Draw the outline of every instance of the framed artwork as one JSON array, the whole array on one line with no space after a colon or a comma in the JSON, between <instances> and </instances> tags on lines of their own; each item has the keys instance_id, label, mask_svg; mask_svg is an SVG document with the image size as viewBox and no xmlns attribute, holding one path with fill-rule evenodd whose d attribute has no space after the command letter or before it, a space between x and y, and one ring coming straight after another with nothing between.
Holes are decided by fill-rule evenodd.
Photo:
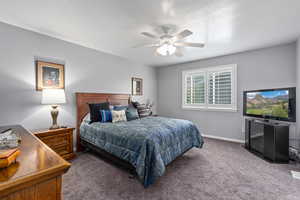
<instances>
[{"instance_id":1,"label":"framed artwork","mask_svg":"<svg viewBox=\"0 0 300 200\"><path fill-rule=\"evenodd\" d=\"M36 90L39 91L46 88L55 89L64 89L65 87L65 82L64 65L60 64L50 63L51 62L36 61Z\"/></svg>"},{"instance_id":2,"label":"framed artwork","mask_svg":"<svg viewBox=\"0 0 300 200\"><path fill-rule=\"evenodd\" d=\"M143 79L139 78L134 78L133 76L132 81L132 95L136 96L140 96L143 95Z\"/></svg>"}]
</instances>

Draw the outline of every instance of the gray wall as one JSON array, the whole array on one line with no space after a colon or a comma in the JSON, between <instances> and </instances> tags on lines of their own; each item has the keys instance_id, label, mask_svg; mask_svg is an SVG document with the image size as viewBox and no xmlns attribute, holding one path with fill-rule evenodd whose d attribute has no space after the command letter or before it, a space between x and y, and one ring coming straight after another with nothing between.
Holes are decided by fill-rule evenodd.
<instances>
[{"instance_id":1,"label":"gray wall","mask_svg":"<svg viewBox=\"0 0 300 200\"><path fill-rule=\"evenodd\" d=\"M246 52L194 62L158 68L157 70L158 88L158 114L172 117L188 119L196 123L203 134L216 136L240 140L244 140L244 130L243 126L244 120L242 112L242 92L246 90L274 88L296 86L296 44L292 43L275 47ZM182 83L181 78L182 74L182 70L205 67L223 65L226 64L238 64L237 70L238 78L237 82L238 106L238 112L207 111L193 110L182 110L181 105ZM295 126L292 126L291 137L295 137Z\"/></svg>"},{"instance_id":2,"label":"gray wall","mask_svg":"<svg viewBox=\"0 0 300 200\"><path fill-rule=\"evenodd\" d=\"M41 92L35 91L35 66L34 62L36 58L41 58L45 60L57 62L65 64L65 71L67 104L60 106L59 123L62 125L75 126L76 121L75 92L96 92L119 93L131 93L131 77L140 77L144 79L144 96L137 99L142 100L152 99L156 104L156 74L154 69L149 67L130 62L122 58L93 50L56 39L12 26L6 24L0 23L0 125L11 124L21 124L30 129L48 128L51 124L50 107L46 105L41 105Z\"/></svg>"},{"instance_id":3,"label":"gray wall","mask_svg":"<svg viewBox=\"0 0 300 200\"><path fill-rule=\"evenodd\" d=\"M297 71L297 94L296 98L297 102L297 110L296 114L297 120L297 126L296 133L298 141L298 149L300 150L300 103L299 105L300 99L300 37L297 42L297 68L296 73ZM299 152L299 157L300 155L300 151Z\"/></svg>"}]
</instances>

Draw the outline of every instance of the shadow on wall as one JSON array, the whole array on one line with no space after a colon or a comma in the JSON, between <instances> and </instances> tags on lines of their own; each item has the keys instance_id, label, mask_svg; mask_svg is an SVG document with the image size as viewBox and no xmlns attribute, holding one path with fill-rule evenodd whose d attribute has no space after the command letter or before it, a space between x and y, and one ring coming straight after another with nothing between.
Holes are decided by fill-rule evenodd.
<instances>
[{"instance_id":1,"label":"shadow on wall","mask_svg":"<svg viewBox=\"0 0 300 200\"><path fill-rule=\"evenodd\" d=\"M42 105L41 102L42 93L35 90L35 80L31 82L25 76L23 81L20 77L5 73L2 73L0 77L0 90L1 94L0 101L0 125L20 124L29 129L35 129L46 128L51 125L50 106ZM64 106L60 106L60 118L64 118L61 116L68 116L72 115L67 112L64 108Z\"/></svg>"},{"instance_id":2,"label":"shadow on wall","mask_svg":"<svg viewBox=\"0 0 300 200\"><path fill-rule=\"evenodd\" d=\"M8 74L2 73L0 79L1 102L0 107L0 121L1 125L4 124L18 124L31 113L37 108L40 97L40 93L34 93L35 87L32 83L28 82L28 78L26 82L26 77L23 79L19 79L18 77Z\"/></svg>"}]
</instances>

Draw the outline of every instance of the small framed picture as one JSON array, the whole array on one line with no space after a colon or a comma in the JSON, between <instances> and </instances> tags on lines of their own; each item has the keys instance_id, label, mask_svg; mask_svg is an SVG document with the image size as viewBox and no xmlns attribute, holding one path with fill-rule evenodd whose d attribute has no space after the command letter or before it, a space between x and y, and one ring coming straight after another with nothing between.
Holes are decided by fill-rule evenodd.
<instances>
[{"instance_id":1,"label":"small framed picture","mask_svg":"<svg viewBox=\"0 0 300 200\"><path fill-rule=\"evenodd\" d=\"M43 89L64 89L65 87L65 82L64 65L60 64L50 63L51 62L36 61L36 89L37 91L41 91Z\"/></svg>"},{"instance_id":2,"label":"small framed picture","mask_svg":"<svg viewBox=\"0 0 300 200\"><path fill-rule=\"evenodd\" d=\"M139 78L137 78L133 77L132 80L132 95L136 96L140 96L143 95L143 79Z\"/></svg>"}]
</instances>

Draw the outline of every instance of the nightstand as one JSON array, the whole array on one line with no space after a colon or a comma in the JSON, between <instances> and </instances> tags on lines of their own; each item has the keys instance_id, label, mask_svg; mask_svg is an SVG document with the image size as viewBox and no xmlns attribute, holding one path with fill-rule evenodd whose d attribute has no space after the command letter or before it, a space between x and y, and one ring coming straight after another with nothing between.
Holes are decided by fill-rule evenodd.
<instances>
[{"instance_id":1,"label":"nightstand","mask_svg":"<svg viewBox=\"0 0 300 200\"><path fill-rule=\"evenodd\" d=\"M76 128L60 128L58 129L47 130L39 131L35 131L33 132L35 136L36 136L63 158L67 160L71 159L75 157L75 155L73 151L73 132Z\"/></svg>"}]
</instances>

